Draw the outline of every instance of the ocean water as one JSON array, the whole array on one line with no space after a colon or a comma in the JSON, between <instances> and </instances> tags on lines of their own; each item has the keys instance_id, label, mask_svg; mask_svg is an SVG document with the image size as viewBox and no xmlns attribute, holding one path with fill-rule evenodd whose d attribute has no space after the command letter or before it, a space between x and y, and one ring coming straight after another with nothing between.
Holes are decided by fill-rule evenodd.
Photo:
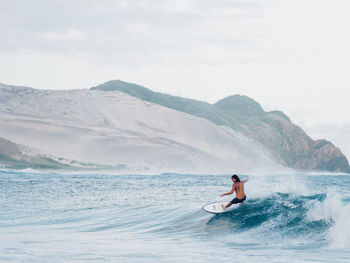
<instances>
[{"instance_id":1,"label":"ocean water","mask_svg":"<svg viewBox=\"0 0 350 263\"><path fill-rule=\"evenodd\" d=\"M350 262L350 175L305 174L263 175L249 176L249 181L246 185L247 200L244 205L228 213L217 215L208 214L200 208L206 204L215 201L230 200L232 196L220 197L221 194L231 189L230 175L191 175L173 174L151 175L127 175L43 172L31 170L18 171L0 170L0 262L194 262Z\"/></svg>"}]
</instances>

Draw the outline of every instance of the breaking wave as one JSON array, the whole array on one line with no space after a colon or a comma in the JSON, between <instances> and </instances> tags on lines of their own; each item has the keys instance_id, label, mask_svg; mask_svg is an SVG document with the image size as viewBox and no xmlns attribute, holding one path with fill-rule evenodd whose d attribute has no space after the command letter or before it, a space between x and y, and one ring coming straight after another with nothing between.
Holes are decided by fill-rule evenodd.
<instances>
[{"instance_id":1,"label":"breaking wave","mask_svg":"<svg viewBox=\"0 0 350 263\"><path fill-rule=\"evenodd\" d=\"M290 262L295 254L300 254L306 262L321 258L326 262L332 261L345 262L341 258L348 258L350 245L350 177L346 175L271 175L251 176L246 186L247 200L244 205L230 212L214 215L205 212L200 208L207 203L217 201L220 194L230 189L230 177L226 175L192 175L172 174L152 175L68 174L37 172L33 170L20 171L0 170L0 218L1 222L0 233L7 244L0 247L0 259L7 261L45 262L49 259L54 262L58 258L68 261L84 262L94 257L94 262L140 262L153 262L159 260L166 262L197 262L191 255L196 248L201 250L196 259L203 261L209 257L214 261L230 259L232 251L238 251L242 260L251 261L251 255L266 255L261 262L269 262L283 251L286 258L278 262Z\"/></svg>"}]
</instances>

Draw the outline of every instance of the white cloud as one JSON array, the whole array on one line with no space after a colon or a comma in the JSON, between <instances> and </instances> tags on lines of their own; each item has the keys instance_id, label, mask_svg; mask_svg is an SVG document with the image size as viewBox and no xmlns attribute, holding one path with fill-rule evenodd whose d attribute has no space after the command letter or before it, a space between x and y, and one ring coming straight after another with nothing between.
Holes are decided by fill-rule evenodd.
<instances>
[{"instance_id":1,"label":"white cloud","mask_svg":"<svg viewBox=\"0 0 350 263\"><path fill-rule=\"evenodd\" d=\"M57 32L48 32L43 34L42 36L44 39L51 40L78 40L83 39L85 38L85 34L83 32L76 30L70 29L66 31L61 33Z\"/></svg>"}]
</instances>

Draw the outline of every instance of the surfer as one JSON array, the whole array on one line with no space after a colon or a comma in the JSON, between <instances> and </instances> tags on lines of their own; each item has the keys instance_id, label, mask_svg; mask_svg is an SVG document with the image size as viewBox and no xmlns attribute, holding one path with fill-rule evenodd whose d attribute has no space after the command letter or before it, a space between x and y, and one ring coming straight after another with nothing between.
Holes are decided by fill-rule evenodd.
<instances>
[{"instance_id":1,"label":"surfer","mask_svg":"<svg viewBox=\"0 0 350 263\"><path fill-rule=\"evenodd\" d=\"M244 200L246 200L246 196L244 190L244 185L248 180L249 179L241 181L237 175L233 175L231 178L233 182L233 185L231 191L223 194L221 194L221 197L232 194L235 192L236 192L236 197L229 202L226 206L222 205L223 210L224 210L229 207L233 204L243 203Z\"/></svg>"}]
</instances>

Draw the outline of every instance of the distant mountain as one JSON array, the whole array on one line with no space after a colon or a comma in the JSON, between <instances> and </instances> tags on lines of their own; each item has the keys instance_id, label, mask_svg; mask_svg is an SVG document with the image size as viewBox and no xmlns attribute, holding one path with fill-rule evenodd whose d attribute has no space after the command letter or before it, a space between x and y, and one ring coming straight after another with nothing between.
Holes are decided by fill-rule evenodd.
<instances>
[{"instance_id":1,"label":"distant mountain","mask_svg":"<svg viewBox=\"0 0 350 263\"><path fill-rule=\"evenodd\" d=\"M55 169L70 168L74 167L64 163L64 158L60 158L60 160L55 160L54 156L53 158L35 153L35 150L29 148L21 145L18 145L10 141L0 137L0 165L4 167L11 168L18 168L16 169L24 168Z\"/></svg>"},{"instance_id":2,"label":"distant mountain","mask_svg":"<svg viewBox=\"0 0 350 263\"><path fill-rule=\"evenodd\" d=\"M136 97L121 91L85 90L68 90L64 91L38 90L26 87L11 86L0 84L0 136L5 142L0 148L1 155L0 164L7 167L111 169L129 173L136 172L158 173L165 172L198 173L226 173L234 171L242 173L255 172L280 171L284 169L264 146L227 126L217 124L213 121ZM203 102L195 102L204 105L208 104ZM192 100L181 99L188 102Z\"/></svg>"},{"instance_id":3,"label":"distant mountain","mask_svg":"<svg viewBox=\"0 0 350 263\"><path fill-rule=\"evenodd\" d=\"M134 172L157 173L162 172L203 173L225 173L234 171L238 173L263 172L275 172L290 168L311 171L319 170L330 171L350 172L348 161L338 148L326 140L314 141L300 128L292 123L286 115L279 111L265 112L259 103L245 96L234 95L223 99L214 104L155 92L141 86L116 80L108 82L90 89L57 91L36 89L0 84L0 166L16 168L31 167L36 168L111 169L129 173Z\"/></svg>"},{"instance_id":4,"label":"distant mountain","mask_svg":"<svg viewBox=\"0 0 350 263\"><path fill-rule=\"evenodd\" d=\"M279 111L265 112L259 104L249 97L237 95L231 96L223 99L214 104L210 104L205 102L173 96L153 91L138 85L117 80L107 82L98 86L91 88L91 90L111 91L119 91L143 100L209 120L217 125L229 127L233 130L240 133L264 146L267 151L270 152L277 162L288 167L299 170L319 170L343 172L350 172L349 164L347 159L338 148L334 146L331 142L324 140L313 140L299 127L293 124L285 114Z\"/></svg>"}]
</instances>

